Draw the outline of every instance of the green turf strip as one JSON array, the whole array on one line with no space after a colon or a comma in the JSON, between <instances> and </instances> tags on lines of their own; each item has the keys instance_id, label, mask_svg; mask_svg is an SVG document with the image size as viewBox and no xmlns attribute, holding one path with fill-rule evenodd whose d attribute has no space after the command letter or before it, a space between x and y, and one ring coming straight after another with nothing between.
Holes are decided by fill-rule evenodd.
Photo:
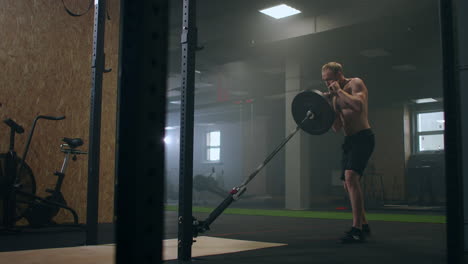
<instances>
[{"instance_id":1,"label":"green turf strip","mask_svg":"<svg viewBox=\"0 0 468 264\"><path fill-rule=\"evenodd\" d=\"M275 216L290 217L305 218L328 219L341 219L345 220L352 219L352 214L349 212L329 212L307 211L279 210L249 209L229 208L222 213L227 214L247 215L262 216ZM446 223L446 217L443 215L422 215L400 214L369 213L365 215L368 220L377 221L409 222L414 223ZM208 213L212 212L214 208L198 207L193 207L193 212L204 213ZM177 211L177 206L166 206L166 211Z\"/></svg>"}]
</instances>

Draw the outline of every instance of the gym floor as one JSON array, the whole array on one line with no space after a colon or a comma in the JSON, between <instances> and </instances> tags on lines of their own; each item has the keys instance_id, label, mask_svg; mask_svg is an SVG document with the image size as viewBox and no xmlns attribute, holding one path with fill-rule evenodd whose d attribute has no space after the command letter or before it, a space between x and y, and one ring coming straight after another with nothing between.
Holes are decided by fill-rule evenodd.
<instances>
[{"instance_id":1,"label":"gym floor","mask_svg":"<svg viewBox=\"0 0 468 264\"><path fill-rule=\"evenodd\" d=\"M364 244L341 244L338 239L351 224L350 220L341 218L349 218L350 214L346 212L339 215L330 212L329 219L307 211L294 217L280 216L282 211L275 211L277 216L268 215L273 211L265 210L258 210L236 211L235 209L220 216L211 226L212 230L203 235L212 237L288 244L285 246L194 258L194 262L207 263L344 263L446 263L446 233L443 213L433 212L392 212L392 216L385 212L369 212L368 219L379 219L370 222L373 235ZM53 228L55 229L29 230L21 233L4 235L0 236L0 251L10 251L47 248L70 247L83 245L85 240L85 234L83 230L66 228ZM177 238L177 211L170 207L166 212L165 225L165 239ZM113 225L100 225L100 243L105 244L114 243ZM197 218L204 219L208 215L195 207L194 211ZM174 260L164 263L178 263Z\"/></svg>"}]
</instances>

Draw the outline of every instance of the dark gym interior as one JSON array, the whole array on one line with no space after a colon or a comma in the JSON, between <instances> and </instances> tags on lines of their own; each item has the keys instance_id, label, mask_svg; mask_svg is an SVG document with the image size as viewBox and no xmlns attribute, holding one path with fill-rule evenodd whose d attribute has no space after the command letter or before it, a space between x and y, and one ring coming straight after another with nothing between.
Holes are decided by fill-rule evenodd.
<instances>
[{"instance_id":1,"label":"dark gym interior","mask_svg":"<svg viewBox=\"0 0 468 264\"><path fill-rule=\"evenodd\" d=\"M249 263L464 263L468 250L465 244L468 181L465 181L464 132L468 129L463 107L468 65L464 11L468 10L465 0L384 0L378 1L270 0L240 1L192 0L151 1L109 0L15 1L0 1L0 64L3 74L0 83L0 196L0 263ZM370 233L363 235L363 241L348 244L340 240L354 223L350 189L344 189L343 148L351 122L334 132L335 113L339 119L339 111L325 94L333 91L324 79L322 65L338 61L346 81L361 79L366 90L366 118L375 137L375 146L358 181ZM284 10L269 15L267 8L280 6L294 12L278 19ZM297 102L304 99L310 112L300 110L302 123L297 120ZM325 130L313 133L303 124L308 119ZM325 111L331 111L333 118L325 118ZM309 94L313 99L299 98Z\"/></svg>"}]
</instances>

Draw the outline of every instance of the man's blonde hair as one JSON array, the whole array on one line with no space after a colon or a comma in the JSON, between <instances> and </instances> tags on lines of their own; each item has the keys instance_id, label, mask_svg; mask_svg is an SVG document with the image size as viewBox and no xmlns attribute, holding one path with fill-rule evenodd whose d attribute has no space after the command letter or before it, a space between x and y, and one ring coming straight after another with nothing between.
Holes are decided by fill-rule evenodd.
<instances>
[{"instance_id":1,"label":"man's blonde hair","mask_svg":"<svg viewBox=\"0 0 468 264\"><path fill-rule=\"evenodd\" d=\"M336 74L340 72L343 73L343 68L341 64L336 62L328 62L322 66L322 71L329 70Z\"/></svg>"}]
</instances>

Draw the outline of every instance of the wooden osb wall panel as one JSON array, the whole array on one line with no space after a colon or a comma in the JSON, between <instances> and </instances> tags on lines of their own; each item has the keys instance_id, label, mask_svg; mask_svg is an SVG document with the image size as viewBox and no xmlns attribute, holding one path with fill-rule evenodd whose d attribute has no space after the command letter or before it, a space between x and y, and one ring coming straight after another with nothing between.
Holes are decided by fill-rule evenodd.
<instances>
[{"instance_id":1,"label":"wooden osb wall panel","mask_svg":"<svg viewBox=\"0 0 468 264\"><path fill-rule=\"evenodd\" d=\"M60 169L63 156L59 151L60 139L64 137L82 137L85 142L83 149L88 150L91 77L91 64L94 16L94 7L83 17L72 17L66 13L61 1L39 0L0 0L0 60L0 67L2 71L2 78L0 82L0 119L11 118L25 127L27 133L17 137L16 151L21 155L34 118L38 115L65 115L66 119L62 121L39 120L26 161L32 168L36 177L38 192L41 196L46 195L44 190L53 186L55 179L53 172ZM103 87L101 155L100 172L100 189L99 222L111 222L113 214L114 186L114 158L116 103L119 27L119 0L108 0L108 12L111 19L106 21L106 37L105 41L106 67L114 70L110 73L105 73ZM86 217L87 175L87 156L80 156L78 160L69 164L63 187L63 193L69 205L77 211L81 222L85 222ZM7 151L9 131L6 125L0 124L1 131L0 147L2 152ZM71 221L70 215L62 211L55 219L59 222Z\"/></svg>"}]
</instances>

